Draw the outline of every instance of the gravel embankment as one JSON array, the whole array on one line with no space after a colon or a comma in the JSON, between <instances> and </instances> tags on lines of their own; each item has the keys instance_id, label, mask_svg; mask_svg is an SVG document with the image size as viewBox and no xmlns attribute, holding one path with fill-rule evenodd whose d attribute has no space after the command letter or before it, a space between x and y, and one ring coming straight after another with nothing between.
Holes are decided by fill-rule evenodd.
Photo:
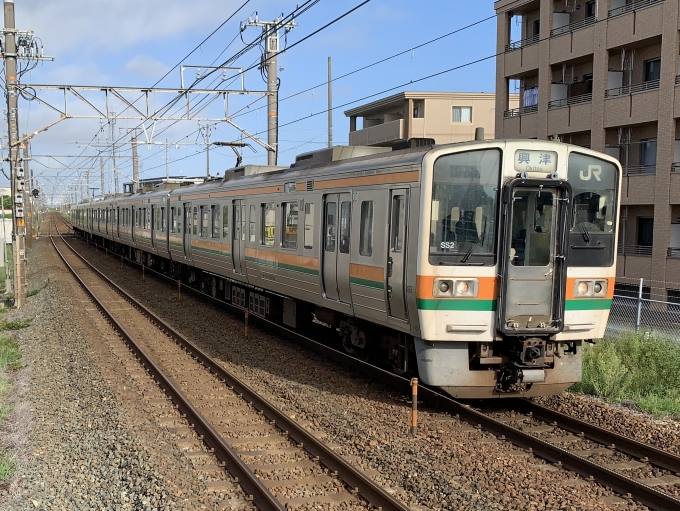
<instances>
[{"instance_id":1,"label":"gravel embankment","mask_svg":"<svg viewBox=\"0 0 680 511\"><path fill-rule=\"evenodd\" d=\"M241 488L223 487L207 491L201 474L181 448L191 443L174 435L169 428L157 424L160 418L181 420L143 370L134 371L125 359L126 351L114 347L118 340L54 254L48 238L38 239L29 255L29 289L36 289L49 279L49 286L29 299L25 308L7 313L9 319L32 318L31 326L15 334L20 341L25 368L22 373L30 381L18 403L24 415L19 421L30 425L30 431L24 431L24 450L15 450L20 462L18 474L1 497L0 509L16 510L153 509L175 509L180 510L244 508Z\"/></svg>"},{"instance_id":2,"label":"gravel embankment","mask_svg":"<svg viewBox=\"0 0 680 511\"><path fill-rule=\"evenodd\" d=\"M646 509L636 503L623 500L598 485L585 483L574 474L545 464L540 460L519 451L508 443L430 410L421 411L419 436L410 437L410 406L404 397L353 372L255 326L251 327L249 337L244 339L242 319L222 312L186 294L179 301L175 287L149 277L142 283L139 269L129 266L121 270L118 260L99 257L96 264L194 342L259 391L274 396L276 404L300 421L309 421L311 429L325 433L328 441L338 445L338 450L360 466L380 483L391 488L414 509L613 509ZM637 427L646 427L648 421L641 417ZM593 401L591 406L600 407L600 403Z\"/></svg>"}]
</instances>

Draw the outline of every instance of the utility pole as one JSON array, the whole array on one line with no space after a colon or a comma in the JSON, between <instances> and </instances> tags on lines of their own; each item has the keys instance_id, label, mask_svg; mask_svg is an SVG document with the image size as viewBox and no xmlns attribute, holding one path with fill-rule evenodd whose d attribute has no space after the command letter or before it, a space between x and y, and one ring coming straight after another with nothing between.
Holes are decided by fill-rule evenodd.
<instances>
[{"instance_id":1,"label":"utility pole","mask_svg":"<svg viewBox=\"0 0 680 511\"><path fill-rule=\"evenodd\" d=\"M333 130L332 107L332 69L331 58L329 55L328 60L328 147L332 149L333 143Z\"/></svg>"},{"instance_id":2,"label":"utility pole","mask_svg":"<svg viewBox=\"0 0 680 511\"><path fill-rule=\"evenodd\" d=\"M84 171L86 172L85 176L86 180L87 196L87 202L91 202L90 182L90 172L88 168Z\"/></svg>"},{"instance_id":3,"label":"utility pole","mask_svg":"<svg viewBox=\"0 0 680 511\"><path fill-rule=\"evenodd\" d=\"M165 165L166 181L169 180L169 146L168 139L166 139L165 144Z\"/></svg>"},{"instance_id":4,"label":"utility pole","mask_svg":"<svg viewBox=\"0 0 680 511\"><path fill-rule=\"evenodd\" d=\"M253 26L262 27L263 31L263 36L266 40L265 50L265 60L261 63L262 68L266 69L268 92L268 145L274 148L269 150L268 157L268 165L277 165L278 141L278 97L279 81L277 75L277 55L280 49L279 45L280 39L279 31L283 29L286 33L293 29L297 24L293 20L283 24L283 18L277 18L276 20L264 22L258 20L257 15L254 20L248 17L248 21L241 25L241 31L248 27Z\"/></svg>"},{"instance_id":5,"label":"utility pole","mask_svg":"<svg viewBox=\"0 0 680 511\"><path fill-rule=\"evenodd\" d=\"M29 165L30 159L28 145L29 143L26 135L24 134L23 138L25 142L19 146L23 151L23 165L25 174L29 176L28 183L28 188L23 193L23 198L25 207L26 223L26 248L31 249L32 247L32 218L31 195L30 193L31 189L31 171Z\"/></svg>"},{"instance_id":6,"label":"utility pole","mask_svg":"<svg viewBox=\"0 0 680 511\"><path fill-rule=\"evenodd\" d=\"M119 192L119 182L118 169L116 163L116 148L115 141L116 143L115 122L115 112L111 112L110 127L111 131L112 149L112 161L114 177L114 187L116 196Z\"/></svg>"},{"instance_id":7,"label":"utility pole","mask_svg":"<svg viewBox=\"0 0 680 511\"><path fill-rule=\"evenodd\" d=\"M105 183L104 161L104 157L100 155L100 187L102 198L105 194L105 187L104 189Z\"/></svg>"},{"instance_id":8,"label":"utility pole","mask_svg":"<svg viewBox=\"0 0 680 511\"><path fill-rule=\"evenodd\" d=\"M133 135L132 140L132 157L133 173L133 177L132 192L135 193L139 190L139 162L137 148L137 137Z\"/></svg>"},{"instance_id":9,"label":"utility pole","mask_svg":"<svg viewBox=\"0 0 680 511\"><path fill-rule=\"evenodd\" d=\"M206 175L209 180L210 177L210 133L211 127L208 123L205 126L206 154Z\"/></svg>"}]
</instances>

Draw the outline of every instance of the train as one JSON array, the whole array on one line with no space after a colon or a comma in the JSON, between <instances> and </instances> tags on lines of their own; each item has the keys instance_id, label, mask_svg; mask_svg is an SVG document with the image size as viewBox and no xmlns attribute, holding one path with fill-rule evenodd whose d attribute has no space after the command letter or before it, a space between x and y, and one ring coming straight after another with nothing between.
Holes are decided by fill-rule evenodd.
<instances>
[{"instance_id":1,"label":"train","mask_svg":"<svg viewBox=\"0 0 680 511\"><path fill-rule=\"evenodd\" d=\"M303 333L324 325L332 339L348 353L403 375L417 375L422 382L457 398L494 398L558 394L580 380L583 343L603 337L613 297L622 170L618 160L588 149L555 141L523 140L483 140L441 145L411 139L398 147L333 147L298 155L289 167L246 165L224 171L224 176L200 184L122 194L69 206L67 213L76 232L118 254L240 308Z\"/></svg>"}]
</instances>

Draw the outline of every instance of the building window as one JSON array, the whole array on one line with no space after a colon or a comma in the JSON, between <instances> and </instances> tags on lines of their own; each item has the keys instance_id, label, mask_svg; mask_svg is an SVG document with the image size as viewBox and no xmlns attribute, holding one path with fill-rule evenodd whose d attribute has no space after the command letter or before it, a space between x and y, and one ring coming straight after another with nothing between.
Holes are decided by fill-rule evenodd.
<instances>
[{"instance_id":1,"label":"building window","mask_svg":"<svg viewBox=\"0 0 680 511\"><path fill-rule=\"evenodd\" d=\"M660 71L661 59L654 59L645 61L645 82L651 81L658 80L660 79Z\"/></svg>"},{"instance_id":2,"label":"building window","mask_svg":"<svg viewBox=\"0 0 680 511\"><path fill-rule=\"evenodd\" d=\"M283 235L282 244L283 248L293 249L297 249L298 223L298 202L291 202L282 204L283 220Z\"/></svg>"},{"instance_id":3,"label":"building window","mask_svg":"<svg viewBox=\"0 0 680 511\"><path fill-rule=\"evenodd\" d=\"M453 107L452 112L452 121L454 122L461 123L465 122L466 123L472 122L472 107Z\"/></svg>"},{"instance_id":4,"label":"building window","mask_svg":"<svg viewBox=\"0 0 680 511\"><path fill-rule=\"evenodd\" d=\"M314 245L314 227L315 223L314 212L314 203L306 203L305 206L304 234L304 249L312 249Z\"/></svg>"},{"instance_id":5,"label":"building window","mask_svg":"<svg viewBox=\"0 0 680 511\"><path fill-rule=\"evenodd\" d=\"M262 224L261 233L261 244L270 247L274 246L275 234L275 226L276 212L274 203L268 203L264 204L261 204L261 220Z\"/></svg>"},{"instance_id":6,"label":"building window","mask_svg":"<svg viewBox=\"0 0 680 511\"><path fill-rule=\"evenodd\" d=\"M360 232L359 249L360 256L372 257L373 223L373 201L362 201L361 206Z\"/></svg>"},{"instance_id":7,"label":"building window","mask_svg":"<svg viewBox=\"0 0 680 511\"><path fill-rule=\"evenodd\" d=\"M424 118L424 100L415 100L414 103L413 114L413 118Z\"/></svg>"},{"instance_id":8,"label":"building window","mask_svg":"<svg viewBox=\"0 0 680 511\"><path fill-rule=\"evenodd\" d=\"M645 140L640 140L640 164L642 165L651 167L656 165L657 147L657 139L649 139Z\"/></svg>"},{"instance_id":9,"label":"building window","mask_svg":"<svg viewBox=\"0 0 680 511\"><path fill-rule=\"evenodd\" d=\"M589 1L587 2L586 3L586 17L594 17L595 15L596 2L594 1Z\"/></svg>"},{"instance_id":10,"label":"building window","mask_svg":"<svg viewBox=\"0 0 680 511\"><path fill-rule=\"evenodd\" d=\"M226 239L228 238L228 229L229 225L228 220L229 206L224 206L223 209L223 214L222 235L225 240Z\"/></svg>"},{"instance_id":11,"label":"building window","mask_svg":"<svg viewBox=\"0 0 680 511\"><path fill-rule=\"evenodd\" d=\"M653 230L654 218L638 217L637 245L642 246L652 246L653 242Z\"/></svg>"}]
</instances>

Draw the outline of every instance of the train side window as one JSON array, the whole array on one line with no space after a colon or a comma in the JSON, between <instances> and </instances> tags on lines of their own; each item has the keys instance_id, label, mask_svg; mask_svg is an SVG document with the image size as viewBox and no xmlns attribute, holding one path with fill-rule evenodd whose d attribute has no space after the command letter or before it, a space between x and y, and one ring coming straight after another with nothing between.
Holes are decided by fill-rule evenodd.
<instances>
[{"instance_id":1,"label":"train side window","mask_svg":"<svg viewBox=\"0 0 680 511\"><path fill-rule=\"evenodd\" d=\"M340 225L340 242L339 251L342 253L349 253L350 249L350 236L351 214L351 202L341 202Z\"/></svg>"},{"instance_id":2,"label":"train side window","mask_svg":"<svg viewBox=\"0 0 680 511\"><path fill-rule=\"evenodd\" d=\"M298 227L298 202L282 203L282 211L283 217L282 244L283 248L293 249L297 249Z\"/></svg>"},{"instance_id":3,"label":"train side window","mask_svg":"<svg viewBox=\"0 0 680 511\"><path fill-rule=\"evenodd\" d=\"M222 236L224 239L228 239L228 234L229 220L228 222L229 214L228 216L229 210L229 206L224 206L223 208L222 229Z\"/></svg>"},{"instance_id":4,"label":"train side window","mask_svg":"<svg viewBox=\"0 0 680 511\"><path fill-rule=\"evenodd\" d=\"M275 229L276 211L274 203L265 203L261 205L261 224L262 228L261 237L261 244L270 247L274 246L275 234Z\"/></svg>"},{"instance_id":5,"label":"train side window","mask_svg":"<svg viewBox=\"0 0 680 511\"><path fill-rule=\"evenodd\" d=\"M372 255L373 227L374 205L373 201L362 201L361 206L360 230L359 251L361 256L371 257Z\"/></svg>"},{"instance_id":6,"label":"train side window","mask_svg":"<svg viewBox=\"0 0 680 511\"><path fill-rule=\"evenodd\" d=\"M183 218L182 211L181 207L177 207L176 212L177 231L175 231L179 234L183 233L182 232L182 222Z\"/></svg>"},{"instance_id":7,"label":"train side window","mask_svg":"<svg viewBox=\"0 0 680 511\"><path fill-rule=\"evenodd\" d=\"M304 234L304 249L312 249L314 244L314 228L315 224L314 209L314 203L306 203L305 206Z\"/></svg>"},{"instance_id":8,"label":"train side window","mask_svg":"<svg viewBox=\"0 0 680 511\"><path fill-rule=\"evenodd\" d=\"M326 205L326 233L325 250L329 252L335 252L336 248L336 228L337 202L328 202Z\"/></svg>"},{"instance_id":9,"label":"train side window","mask_svg":"<svg viewBox=\"0 0 680 511\"><path fill-rule=\"evenodd\" d=\"M194 206L193 211L193 235L196 236L198 232L198 208Z\"/></svg>"},{"instance_id":10,"label":"train side window","mask_svg":"<svg viewBox=\"0 0 680 511\"><path fill-rule=\"evenodd\" d=\"M200 206L201 217L200 220L200 237L208 237L209 224L208 211L208 206Z\"/></svg>"},{"instance_id":11,"label":"train side window","mask_svg":"<svg viewBox=\"0 0 680 511\"><path fill-rule=\"evenodd\" d=\"M212 229L211 238L220 238L220 227L221 222L220 213L220 207L217 205L211 205L211 212L212 222L211 220Z\"/></svg>"},{"instance_id":12,"label":"train side window","mask_svg":"<svg viewBox=\"0 0 680 511\"><path fill-rule=\"evenodd\" d=\"M249 229L249 242L255 242L256 238L256 208L255 204L250 206Z\"/></svg>"},{"instance_id":13,"label":"train side window","mask_svg":"<svg viewBox=\"0 0 680 511\"><path fill-rule=\"evenodd\" d=\"M392 204L391 246L391 250L398 253L402 251L403 245L403 226L405 219L405 207L404 196L394 196Z\"/></svg>"},{"instance_id":14,"label":"train side window","mask_svg":"<svg viewBox=\"0 0 680 511\"><path fill-rule=\"evenodd\" d=\"M166 220L166 209L167 208L163 207L161 209L161 223L160 230L161 232L165 232Z\"/></svg>"},{"instance_id":15,"label":"train side window","mask_svg":"<svg viewBox=\"0 0 680 511\"><path fill-rule=\"evenodd\" d=\"M170 230L171 234L176 232L177 224L176 211L174 207L172 207L171 209L170 207L171 219L171 225Z\"/></svg>"}]
</instances>

